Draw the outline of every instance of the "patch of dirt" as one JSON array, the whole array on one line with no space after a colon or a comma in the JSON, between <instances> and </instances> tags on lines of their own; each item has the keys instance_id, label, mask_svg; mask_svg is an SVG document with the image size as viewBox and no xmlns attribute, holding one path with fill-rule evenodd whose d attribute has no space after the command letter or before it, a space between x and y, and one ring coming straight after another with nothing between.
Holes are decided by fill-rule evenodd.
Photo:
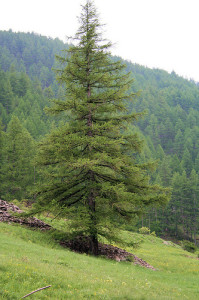
<instances>
[{"instance_id":1,"label":"patch of dirt","mask_svg":"<svg viewBox=\"0 0 199 300\"><path fill-rule=\"evenodd\" d=\"M38 219L34 217L29 218L19 217L14 216L13 213L23 213L23 211L18 207L12 203L9 203L5 201L0 199L0 222L12 222L21 224L26 225L30 227L34 227L39 228L42 230L48 230L52 228L51 226Z\"/></svg>"}]
</instances>

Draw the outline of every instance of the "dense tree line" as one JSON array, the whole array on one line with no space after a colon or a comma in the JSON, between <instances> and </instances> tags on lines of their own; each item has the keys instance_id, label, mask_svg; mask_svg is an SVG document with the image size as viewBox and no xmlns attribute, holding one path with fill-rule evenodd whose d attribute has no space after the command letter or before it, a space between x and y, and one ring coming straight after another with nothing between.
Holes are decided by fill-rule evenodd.
<instances>
[{"instance_id":1,"label":"dense tree line","mask_svg":"<svg viewBox=\"0 0 199 300\"><path fill-rule=\"evenodd\" d=\"M173 72L169 74L163 70L151 69L125 61L127 72L132 72L132 78L135 78L131 92L137 92L141 90L139 98L135 104L129 104L129 111L145 111L146 115L136 124L129 125L129 131L138 132L145 142L144 149L141 154L136 156L137 162L145 162L149 159L157 160L157 167L151 178L151 182L161 184L166 187L172 187L173 191L170 203L163 211L158 209L146 212L143 218L143 224L150 227L160 234L167 232L177 236L187 235L196 239L199 228L199 193L198 189L199 161L199 88L197 83L183 78ZM4 187L1 191L1 195L7 195L10 199L27 197L27 195L20 195L8 190L6 186L5 167L11 161L5 151L8 151L9 137L13 116L17 117L24 135L28 131L33 141L37 141L50 130L52 122L56 125L60 120L46 115L43 110L45 106L49 106L49 98L64 98L64 88L56 83L54 72L50 69L58 67L55 61L55 54L59 54L64 49L69 49L67 45L57 39L54 40L31 33L14 33L10 31L0 31L0 117L1 121L0 142L0 174ZM30 182L35 182L30 175ZM114 56L113 61L118 60Z\"/></svg>"},{"instance_id":2,"label":"dense tree line","mask_svg":"<svg viewBox=\"0 0 199 300\"><path fill-rule=\"evenodd\" d=\"M185 80L174 73L170 74L161 70L151 70L143 67L131 65L127 63L128 69L135 73L134 68L139 72L138 80L142 81L142 92L140 97L140 101L136 103L135 107L137 111L145 109L147 113L145 118L138 123L139 127L147 143L145 154L146 158L151 157L158 160L158 166L153 178L154 181L159 183L166 187L172 187L173 192L171 201L164 211L157 211L148 213L145 217L145 224L160 233L166 233L181 237L186 235L187 237L192 236L196 241L196 236L195 232L199 230L199 193L198 189L199 185L198 178L199 171L198 167L199 149L199 88L197 84L192 81ZM177 196L177 189L181 192L181 197ZM194 184L194 195L192 192ZM145 159L144 154L141 159Z\"/></svg>"},{"instance_id":3,"label":"dense tree line","mask_svg":"<svg viewBox=\"0 0 199 300\"><path fill-rule=\"evenodd\" d=\"M21 72L25 72L29 75L32 80L38 78L41 83L42 87L46 87L53 83L55 79L54 73L50 70L55 66L55 55L59 55L61 51L69 47L58 39L54 39L48 38L32 33L15 33L10 30L8 31L0 31L0 65L4 71L8 71L12 65L15 65L17 70Z\"/></svg>"},{"instance_id":4,"label":"dense tree line","mask_svg":"<svg viewBox=\"0 0 199 300\"><path fill-rule=\"evenodd\" d=\"M13 114L18 117L24 127L29 131L32 136L36 139L48 132L50 124L46 115L44 112L44 107L49 104L50 95L54 93L52 91L49 87L42 90L40 82L38 81L31 80L27 74L23 72L17 72L13 66L10 71L4 72L0 67L0 118L2 122L4 129L6 129L11 119Z\"/></svg>"}]
</instances>

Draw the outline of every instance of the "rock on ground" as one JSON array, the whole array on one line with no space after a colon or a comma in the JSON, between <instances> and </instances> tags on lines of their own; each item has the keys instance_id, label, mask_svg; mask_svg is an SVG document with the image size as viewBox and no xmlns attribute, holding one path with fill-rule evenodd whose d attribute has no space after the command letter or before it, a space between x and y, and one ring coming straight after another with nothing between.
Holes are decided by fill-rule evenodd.
<instances>
[{"instance_id":1,"label":"rock on ground","mask_svg":"<svg viewBox=\"0 0 199 300\"><path fill-rule=\"evenodd\" d=\"M12 203L9 203L5 201L0 199L0 222L12 222L27 225L27 226L40 228L42 230L47 230L51 229L51 226L38 219L34 217L28 218L14 216L13 213L23 213L23 211L18 207Z\"/></svg>"}]
</instances>

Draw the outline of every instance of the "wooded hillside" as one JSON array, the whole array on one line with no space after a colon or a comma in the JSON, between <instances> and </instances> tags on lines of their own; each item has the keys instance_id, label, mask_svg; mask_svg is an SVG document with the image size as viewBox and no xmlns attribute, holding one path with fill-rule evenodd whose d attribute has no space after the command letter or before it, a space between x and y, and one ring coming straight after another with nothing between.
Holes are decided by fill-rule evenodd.
<instances>
[{"instance_id":1,"label":"wooded hillside","mask_svg":"<svg viewBox=\"0 0 199 300\"><path fill-rule=\"evenodd\" d=\"M139 132L145 142L144 151L136 158L138 162L144 162L150 159L158 161L156 171L151 176L151 181L172 188L172 198L168 206L163 209L155 208L145 213L142 220L138 221L139 225L150 227L151 231L155 230L159 234L170 234L182 238L188 237L196 240L199 228L199 182L198 178L199 172L199 85L195 82L184 79L173 72L170 74L163 70L151 69L125 61L127 72L131 72L134 79L132 91L140 91L140 95L135 105L129 105L129 112L135 111L137 112L146 111L146 116L128 128L131 132ZM0 31L0 118L1 122L0 133L0 198L7 200L19 200L28 199L34 202L34 197L30 192L37 181L41 180L39 172L33 163L38 141L55 126L60 122L62 118L49 117L44 112L44 107L49 105L51 98L63 98L65 89L57 83L52 68L59 68L58 64L55 60L55 55L59 55L63 49L67 49L68 45L57 39L52 39L31 33L15 33L11 31ZM113 61L117 61L117 57L112 57Z\"/></svg>"}]
</instances>

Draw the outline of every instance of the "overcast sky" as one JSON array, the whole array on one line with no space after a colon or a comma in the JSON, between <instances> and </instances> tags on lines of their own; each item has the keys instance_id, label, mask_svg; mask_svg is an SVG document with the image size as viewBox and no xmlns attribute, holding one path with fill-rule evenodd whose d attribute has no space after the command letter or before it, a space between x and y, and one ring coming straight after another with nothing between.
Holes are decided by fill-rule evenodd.
<instances>
[{"instance_id":1,"label":"overcast sky","mask_svg":"<svg viewBox=\"0 0 199 300\"><path fill-rule=\"evenodd\" d=\"M130 61L153 68L158 68L166 70L170 72L174 70L178 74L186 78L190 78L199 81L199 0L96 0L94 1L100 15L101 23L106 23L106 36L111 42L115 44L112 49L112 53ZM81 4L85 4L85 0L1 0L0 30L9 30L27 32L34 32L54 38L58 37L66 42L66 36L74 35L78 27L78 23L77 16L79 16L81 11Z\"/></svg>"}]
</instances>

